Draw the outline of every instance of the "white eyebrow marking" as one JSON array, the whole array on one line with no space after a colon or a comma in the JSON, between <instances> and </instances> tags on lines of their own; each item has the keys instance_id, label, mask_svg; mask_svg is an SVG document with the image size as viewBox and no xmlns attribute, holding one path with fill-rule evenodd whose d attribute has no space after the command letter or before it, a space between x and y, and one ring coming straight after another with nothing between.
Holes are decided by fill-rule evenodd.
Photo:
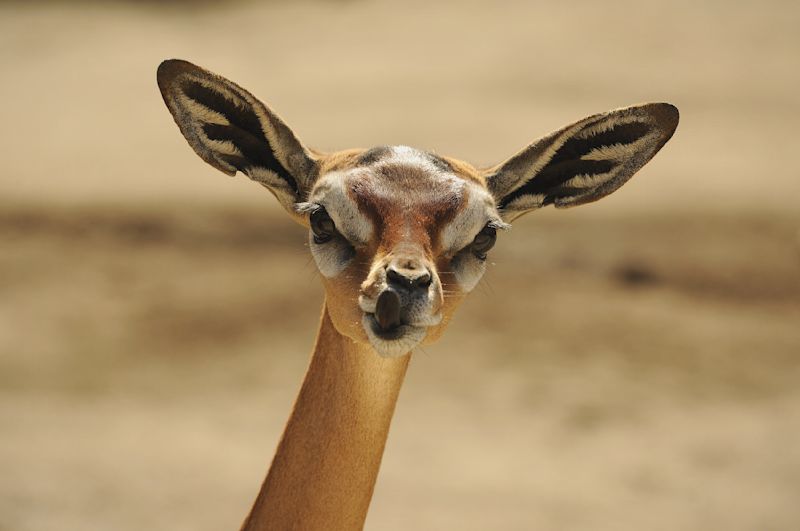
<instances>
[{"instance_id":1,"label":"white eyebrow marking","mask_svg":"<svg viewBox=\"0 0 800 531\"><path fill-rule=\"evenodd\" d=\"M366 245L373 237L374 228L370 220L360 212L358 206L348 193L346 174L342 172L331 172L320 178L309 196L309 203L322 205L331 217L340 233L355 245Z\"/></svg>"},{"instance_id":2,"label":"white eyebrow marking","mask_svg":"<svg viewBox=\"0 0 800 531\"><path fill-rule=\"evenodd\" d=\"M464 188L467 200L464 206L444 228L441 234L441 244L443 252L448 255L452 255L467 246L488 222L499 222L504 229L506 224L499 220L501 219L495 208L494 200L490 194L482 188L473 183L465 182L466 186Z\"/></svg>"}]
</instances>

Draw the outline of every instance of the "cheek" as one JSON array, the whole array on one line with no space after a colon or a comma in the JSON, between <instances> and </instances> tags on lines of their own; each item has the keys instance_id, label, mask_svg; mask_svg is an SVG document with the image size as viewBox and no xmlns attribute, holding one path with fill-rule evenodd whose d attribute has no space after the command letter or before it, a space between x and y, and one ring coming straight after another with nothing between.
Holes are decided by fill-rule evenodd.
<instances>
[{"instance_id":1,"label":"cheek","mask_svg":"<svg viewBox=\"0 0 800 531\"><path fill-rule=\"evenodd\" d=\"M332 322L339 333L359 342L366 343L368 339L362 325L362 312L358 304L358 299L360 284L367 274L360 269L356 263L352 263L346 267L335 277L329 277L323 276L323 283L326 295L326 306ZM359 262L355 260L350 262Z\"/></svg>"},{"instance_id":2,"label":"cheek","mask_svg":"<svg viewBox=\"0 0 800 531\"><path fill-rule=\"evenodd\" d=\"M438 263L437 267L443 293L443 303L440 310L442 314L442 321L437 325L428 328L423 344L430 344L438 340L444 332L453 316L456 309L467 295L467 291L461 286L458 279L459 275L454 267L455 260L448 263Z\"/></svg>"},{"instance_id":3,"label":"cheek","mask_svg":"<svg viewBox=\"0 0 800 531\"><path fill-rule=\"evenodd\" d=\"M447 291L444 298L444 303L442 309L442 320L438 325L428 328L423 344L429 344L435 342L441 337L448 325L456 309L465 297L465 293L457 291L457 288L447 287L443 282L443 288Z\"/></svg>"},{"instance_id":4,"label":"cheek","mask_svg":"<svg viewBox=\"0 0 800 531\"><path fill-rule=\"evenodd\" d=\"M486 267L486 262L477 258L467 251L464 251L455 256L452 261L451 266L453 273L453 279L457 284L460 291L467 293L473 290L484 274Z\"/></svg>"},{"instance_id":5,"label":"cheek","mask_svg":"<svg viewBox=\"0 0 800 531\"><path fill-rule=\"evenodd\" d=\"M319 271L324 278L333 278L343 274L353 260L355 253L352 247L346 242L340 239L335 239L329 242L322 244L318 244L314 243L312 235L309 235L309 247Z\"/></svg>"}]
</instances>

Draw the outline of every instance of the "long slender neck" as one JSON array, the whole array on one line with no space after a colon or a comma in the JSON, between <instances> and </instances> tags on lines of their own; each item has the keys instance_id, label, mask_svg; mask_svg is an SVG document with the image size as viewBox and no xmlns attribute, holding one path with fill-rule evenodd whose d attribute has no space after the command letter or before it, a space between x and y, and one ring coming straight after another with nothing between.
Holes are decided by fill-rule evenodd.
<instances>
[{"instance_id":1,"label":"long slender neck","mask_svg":"<svg viewBox=\"0 0 800 531\"><path fill-rule=\"evenodd\" d=\"M308 530L362 530L373 491L397 398L405 375L410 356L389 359L381 358L368 346L358 344L338 333L331 322L326 305L323 310L320 327L311 361L300 392L267 476L250 513L243 524L242 531L299 529Z\"/></svg>"}]
</instances>

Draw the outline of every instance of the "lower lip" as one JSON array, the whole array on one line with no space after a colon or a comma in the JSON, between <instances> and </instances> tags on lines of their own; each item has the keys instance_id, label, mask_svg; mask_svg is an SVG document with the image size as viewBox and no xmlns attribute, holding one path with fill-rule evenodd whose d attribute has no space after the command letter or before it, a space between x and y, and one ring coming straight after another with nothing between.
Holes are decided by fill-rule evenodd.
<instances>
[{"instance_id":1,"label":"lower lip","mask_svg":"<svg viewBox=\"0 0 800 531\"><path fill-rule=\"evenodd\" d=\"M367 314L368 318L368 321L373 333L380 338L387 341L399 339L405 335L410 325L400 325L388 330L382 330L379 325L374 315L375 314Z\"/></svg>"}]
</instances>

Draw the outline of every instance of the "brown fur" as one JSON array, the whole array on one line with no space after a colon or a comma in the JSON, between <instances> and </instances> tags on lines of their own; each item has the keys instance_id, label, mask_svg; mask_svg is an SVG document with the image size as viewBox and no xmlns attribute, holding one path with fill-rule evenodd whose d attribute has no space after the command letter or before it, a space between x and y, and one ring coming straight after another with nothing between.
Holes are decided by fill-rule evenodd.
<instances>
[{"instance_id":1,"label":"brown fur","mask_svg":"<svg viewBox=\"0 0 800 531\"><path fill-rule=\"evenodd\" d=\"M397 398L410 357L379 358L372 349L362 323L359 292L375 298L383 287L389 260L426 267L441 284L431 283L425 303L432 306L432 316L441 311L441 323L426 328L425 343L438 339L465 293L455 282L451 258L443 253L442 232L462 209L467 218L483 206L477 198L503 208L507 220L544 205L569 206L596 200L616 190L661 148L677 127L678 110L667 104L650 104L622 109L584 119L533 143L503 164L482 172L465 162L405 148L399 150L411 158L393 158L393 148L356 149L327 154L306 149L281 119L248 92L227 80L184 61L171 60L159 66L158 80L164 99L188 142L206 162L231 175L239 169L269 189L298 222L308 226L307 211L299 212L295 205L307 200L318 179L328 173L354 171L355 177L343 180L347 195L372 225L372 240L355 245L355 256L341 273L334 265L323 279L326 300L311 364L269 472L242 530L360 530L365 520ZM591 161L597 152L612 147L626 155L625 160ZM471 225L488 222L476 216L451 230L462 232L477 230ZM479 266L458 271L482 271L476 254L460 254ZM471 186L477 210L466 210ZM455 235L451 247L466 245ZM394 343L398 351L407 347L404 343Z\"/></svg>"},{"instance_id":2,"label":"brown fur","mask_svg":"<svg viewBox=\"0 0 800 531\"><path fill-rule=\"evenodd\" d=\"M356 343L341 335L332 324L325 305L316 344L307 374L266 479L249 515L242 526L243 531L329 530L342 531L362 529L367 514L397 398L409 361L409 357L386 359L374 355L366 345Z\"/></svg>"},{"instance_id":3,"label":"brown fur","mask_svg":"<svg viewBox=\"0 0 800 531\"><path fill-rule=\"evenodd\" d=\"M441 230L462 207L467 198L468 190L448 181L438 180L426 170L416 166L399 163L380 165L373 173L362 176L347 191L364 215L369 218L380 238L373 241L365 248L357 249L357 257L343 273L334 279L323 278L333 323L342 334L361 342L369 342L360 320L362 312L358 305L357 294L364 293L373 297L377 295L379 277L375 275L391 258L406 255L421 263L439 276L442 285L434 311L443 310L442 323L428 329L425 342L430 343L440 337L462 297L454 295L460 291L453 281L449 261L442 256L441 241ZM339 171L356 168L361 165L360 156L364 150L353 150L333 154L322 160L323 167ZM466 163L447 158L459 178L481 183L479 173ZM399 202L397 197L403 197L406 201Z\"/></svg>"}]
</instances>

